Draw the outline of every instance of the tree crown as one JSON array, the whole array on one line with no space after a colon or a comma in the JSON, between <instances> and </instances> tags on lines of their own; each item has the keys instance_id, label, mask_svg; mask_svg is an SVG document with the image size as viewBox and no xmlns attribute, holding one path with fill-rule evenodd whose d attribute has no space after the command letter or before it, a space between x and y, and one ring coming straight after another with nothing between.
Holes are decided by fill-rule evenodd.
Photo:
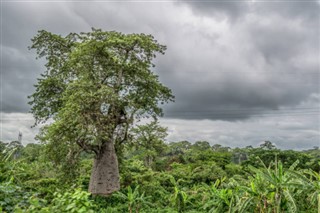
<instances>
[{"instance_id":1,"label":"tree crown","mask_svg":"<svg viewBox=\"0 0 320 213\"><path fill-rule=\"evenodd\" d=\"M150 69L154 66L152 62L157 53L164 54L166 47L158 43L151 35L139 34L124 34L112 31L108 32L93 28L92 32L84 33L71 33L65 37L42 30L32 39L33 45L29 48L36 50L38 57L43 57L47 60L45 73L41 75L36 86L36 91L30 97L31 110L36 120L36 125L51 119L55 122L43 128L39 138L46 141L63 141L71 144L73 140L84 149L94 150L105 141L125 140L129 126L135 118L146 116L158 117L162 115L162 111L159 105L174 100L171 90L159 82L158 77Z\"/></svg>"}]
</instances>

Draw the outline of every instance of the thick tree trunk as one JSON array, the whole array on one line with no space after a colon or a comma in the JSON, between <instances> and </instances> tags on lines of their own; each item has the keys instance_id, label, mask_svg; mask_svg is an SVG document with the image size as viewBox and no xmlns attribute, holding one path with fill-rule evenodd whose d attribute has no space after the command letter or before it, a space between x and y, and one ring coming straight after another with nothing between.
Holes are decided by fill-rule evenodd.
<instances>
[{"instance_id":1,"label":"thick tree trunk","mask_svg":"<svg viewBox=\"0 0 320 213\"><path fill-rule=\"evenodd\" d=\"M120 182L119 173L118 162L114 146L112 142L106 142L99 154L95 157L92 170L89 186L89 192L94 195L98 195L107 196L120 189Z\"/></svg>"}]
</instances>

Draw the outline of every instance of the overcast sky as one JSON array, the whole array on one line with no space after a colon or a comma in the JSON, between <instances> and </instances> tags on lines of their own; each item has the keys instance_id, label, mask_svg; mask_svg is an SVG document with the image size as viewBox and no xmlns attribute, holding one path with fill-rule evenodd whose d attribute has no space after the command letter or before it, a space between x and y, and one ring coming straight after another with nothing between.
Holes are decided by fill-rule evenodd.
<instances>
[{"instance_id":1,"label":"overcast sky","mask_svg":"<svg viewBox=\"0 0 320 213\"><path fill-rule=\"evenodd\" d=\"M9 142L17 139L19 130L23 133L23 144L33 142L38 128L29 128L33 123L32 115L28 114L29 109L27 96L33 93L37 77L44 71L43 62L35 59L35 53L27 48L31 43L30 39L41 29L64 35L70 32L89 32L91 27L100 28L107 31L114 30L126 33L141 33L152 34L161 43L167 46L166 55L157 57L155 72L159 75L162 82L173 90L176 101L164 107L165 115L160 122L169 129L168 141L176 141L187 140L191 142L205 140L213 144L217 143L231 147L252 145L256 146L263 141L270 140L280 148L289 149L305 149L320 145L320 119L319 115L320 93L320 32L319 1L237 1L79 1L1 1L1 140Z\"/></svg>"}]
</instances>

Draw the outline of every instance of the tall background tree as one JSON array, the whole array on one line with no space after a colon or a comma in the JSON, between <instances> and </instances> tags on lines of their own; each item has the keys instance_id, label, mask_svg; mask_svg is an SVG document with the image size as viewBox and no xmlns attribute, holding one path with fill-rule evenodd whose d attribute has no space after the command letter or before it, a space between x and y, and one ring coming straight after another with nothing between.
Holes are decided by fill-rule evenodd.
<instances>
[{"instance_id":1,"label":"tall background tree","mask_svg":"<svg viewBox=\"0 0 320 213\"><path fill-rule=\"evenodd\" d=\"M30 97L31 110L36 120L35 125L50 120L54 121L42 127L38 138L48 146L53 160L59 163L64 159L69 159L69 162L76 162L80 151L87 151L95 155L89 187L91 194L108 195L120 189L118 162L115 147L119 147L128 139L128 130L136 118L147 116L155 117L163 115L159 105L174 100L171 90L160 83L157 76L151 71L152 61L158 53L164 54L166 47L158 43L151 35L139 34L124 34L112 31L108 32L92 28L92 32L84 33L71 33L65 37L42 30L32 40L33 44L30 48L36 50L38 57L47 59L46 70L35 86L36 90Z\"/></svg>"},{"instance_id":2,"label":"tall background tree","mask_svg":"<svg viewBox=\"0 0 320 213\"><path fill-rule=\"evenodd\" d=\"M155 159L156 157L161 155L165 151L166 145L164 141L167 135L167 128L163 127L159 125L158 121L152 121L152 122L145 125L139 125L131 130L133 137L132 144L135 149L135 150L139 150L146 166L150 167L152 163Z\"/></svg>"}]
</instances>

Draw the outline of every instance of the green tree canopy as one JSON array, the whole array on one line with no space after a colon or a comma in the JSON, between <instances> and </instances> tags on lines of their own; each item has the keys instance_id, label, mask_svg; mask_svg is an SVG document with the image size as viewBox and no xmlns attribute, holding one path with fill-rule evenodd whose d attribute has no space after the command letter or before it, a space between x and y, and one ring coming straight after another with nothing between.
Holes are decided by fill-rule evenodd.
<instances>
[{"instance_id":1,"label":"green tree canopy","mask_svg":"<svg viewBox=\"0 0 320 213\"><path fill-rule=\"evenodd\" d=\"M163 115L159 104L174 100L171 90L159 82L158 77L151 71L152 61L158 53L164 54L166 47L158 43L151 35L139 34L124 34L112 31L107 32L93 28L92 32L84 33L71 33L64 37L42 30L32 39L33 44L30 48L36 50L38 56L46 59L46 71L41 76L35 86L36 90L30 97L31 110L36 120L36 124L43 123L50 119L52 122L41 129L39 139L50 146L53 159L60 161L62 157L66 156L71 159L75 159L79 151L83 150L95 153L96 157L90 183L94 183L91 187L90 191L95 194L107 194L119 189L118 178L118 164L114 149L114 144L120 144L126 141L128 129L137 117L151 116L155 117ZM92 180L98 178L103 173L103 179L112 179L111 183L102 183L102 187L97 187ZM107 169L106 173L115 172L108 178L102 171L102 166ZM111 189L99 191L99 188Z\"/></svg>"},{"instance_id":2,"label":"green tree canopy","mask_svg":"<svg viewBox=\"0 0 320 213\"><path fill-rule=\"evenodd\" d=\"M149 123L144 125L139 125L131 130L131 131L133 135L133 144L132 144L136 149L141 150L141 154L144 159L145 163L146 166L150 166L155 157L158 156L163 153L166 147L164 140L166 138L167 134L167 128L163 127L159 125L158 121L153 121Z\"/></svg>"}]
</instances>

